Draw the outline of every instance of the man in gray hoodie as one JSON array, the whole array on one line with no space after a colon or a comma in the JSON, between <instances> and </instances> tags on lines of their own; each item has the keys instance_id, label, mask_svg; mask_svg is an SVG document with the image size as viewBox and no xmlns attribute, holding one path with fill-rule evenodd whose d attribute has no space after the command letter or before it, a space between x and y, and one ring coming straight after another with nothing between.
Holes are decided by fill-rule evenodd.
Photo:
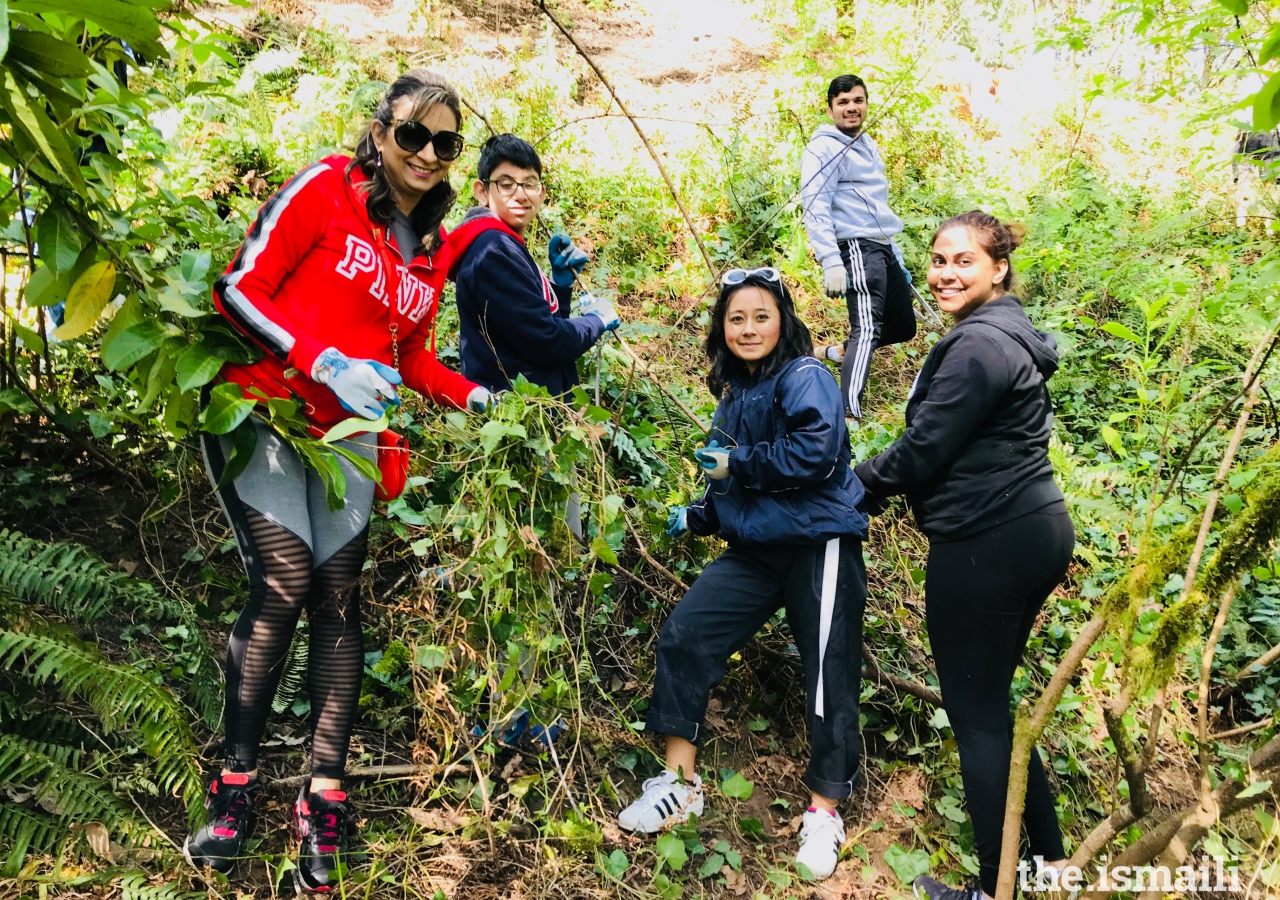
<instances>
[{"instance_id":1,"label":"man in gray hoodie","mask_svg":"<svg viewBox=\"0 0 1280 900\"><path fill-rule=\"evenodd\" d=\"M801 197L808 240L824 271L824 287L828 297L845 296L850 320L850 337L844 344L816 348L815 357L842 363L841 385L848 413L859 420L872 352L878 347L909 340L916 334L909 276L894 237L903 230L902 220L889 208L886 171L873 138L863 132L868 106L866 83L855 75L841 75L832 81L826 94L832 123L819 126L805 149L801 165Z\"/></svg>"}]
</instances>

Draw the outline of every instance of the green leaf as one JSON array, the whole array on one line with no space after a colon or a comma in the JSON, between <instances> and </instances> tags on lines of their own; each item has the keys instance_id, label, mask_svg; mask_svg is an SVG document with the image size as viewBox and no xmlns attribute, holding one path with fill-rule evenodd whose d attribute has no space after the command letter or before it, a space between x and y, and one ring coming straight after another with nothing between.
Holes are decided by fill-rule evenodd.
<instances>
[{"instance_id":1,"label":"green leaf","mask_svg":"<svg viewBox=\"0 0 1280 900\"><path fill-rule=\"evenodd\" d=\"M682 869L689 859L683 840L674 834L668 833L659 837L655 844L655 853L658 859L658 868L660 872L662 866L666 865L675 870Z\"/></svg>"},{"instance_id":2,"label":"green leaf","mask_svg":"<svg viewBox=\"0 0 1280 900\"><path fill-rule=\"evenodd\" d=\"M1219 0L1222 6L1235 16L1243 16L1247 14L1248 10L1248 0Z\"/></svg>"},{"instance_id":3,"label":"green leaf","mask_svg":"<svg viewBox=\"0 0 1280 900\"><path fill-rule=\"evenodd\" d=\"M1275 25L1268 34L1263 43L1260 50L1257 61L1259 65L1264 65L1277 57L1280 53L1280 25Z\"/></svg>"},{"instance_id":4,"label":"green leaf","mask_svg":"<svg viewBox=\"0 0 1280 900\"><path fill-rule=\"evenodd\" d=\"M101 261L90 266L75 280L68 293L64 322L54 333L60 340L71 340L84 334L92 328L111 297L115 285L116 271L114 264L109 261Z\"/></svg>"},{"instance_id":5,"label":"green leaf","mask_svg":"<svg viewBox=\"0 0 1280 900\"><path fill-rule=\"evenodd\" d=\"M1257 781L1250 784L1235 797L1241 799L1252 797L1266 792L1271 788L1272 780Z\"/></svg>"},{"instance_id":6,"label":"green leaf","mask_svg":"<svg viewBox=\"0 0 1280 900\"><path fill-rule=\"evenodd\" d=\"M16 79L12 71L5 70L0 88L0 107L6 112L15 131L20 131L44 157L51 168L79 193L83 195L87 190L76 161L61 130L50 120L42 105L33 105L26 94L23 83Z\"/></svg>"},{"instance_id":7,"label":"green leaf","mask_svg":"<svg viewBox=\"0 0 1280 900\"><path fill-rule=\"evenodd\" d=\"M895 842L884 853L884 860L903 884L909 886L918 876L926 873L929 868L929 854L923 849L907 851Z\"/></svg>"},{"instance_id":8,"label":"green leaf","mask_svg":"<svg viewBox=\"0 0 1280 900\"><path fill-rule=\"evenodd\" d=\"M41 258L54 275L68 272L77 260L83 247L80 230L69 212L62 204L55 202L43 211L36 222L35 235Z\"/></svg>"},{"instance_id":9,"label":"green leaf","mask_svg":"<svg viewBox=\"0 0 1280 900\"><path fill-rule=\"evenodd\" d=\"M7 53L11 34L9 23L8 0L0 0L0 61L4 58Z\"/></svg>"},{"instance_id":10,"label":"green leaf","mask_svg":"<svg viewBox=\"0 0 1280 900\"><path fill-rule=\"evenodd\" d=\"M1222 496L1221 501L1224 507L1228 509L1232 515L1238 515L1242 510L1244 505L1242 497L1238 494L1233 493Z\"/></svg>"},{"instance_id":11,"label":"green leaf","mask_svg":"<svg viewBox=\"0 0 1280 900\"><path fill-rule=\"evenodd\" d=\"M159 306L166 311L188 318L195 318L209 315L211 311L194 306L178 292L171 288L167 287L158 294L156 300Z\"/></svg>"},{"instance_id":12,"label":"green leaf","mask_svg":"<svg viewBox=\"0 0 1280 900\"><path fill-rule=\"evenodd\" d=\"M415 652L414 661L417 666L424 669L435 669L444 668L451 657L446 647L432 644L417 645Z\"/></svg>"},{"instance_id":13,"label":"green leaf","mask_svg":"<svg viewBox=\"0 0 1280 900\"><path fill-rule=\"evenodd\" d=\"M224 360L210 352L203 343L196 342L179 356L176 366L177 387L184 393L195 388L202 387L216 376L224 364Z\"/></svg>"},{"instance_id":14,"label":"green leaf","mask_svg":"<svg viewBox=\"0 0 1280 900\"><path fill-rule=\"evenodd\" d=\"M730 777L722 781L720 785L721 792L728 798L744 801L749 800L753 793L754 787L752 782L743 777L741 773L736 772Z\"/></svg>"},{"instance_id":15,"label":"green leaf","mask_svg":"<svg viewBox=\"0 0 1280 900\"><path fill-rule=\"evenodd\" d=\"M733 850L725 850L724 853L726 861L731 868L735 871L741 871L742 867L742 862L741 855L737 852Z\"/></svg>"},{"instance_id":16,"label":"green leaf","mask_svg":"<svg viewBox=\"0 0 1280 900\"><path fill-rule=\"evenodd\" d=\"M762 717L758 717L747 723L748 729L753 732L762 732L768 729L771 724L770 720Z\"/></svg>"},{"instance_id":17,"label":"green leaf","mask_svg":"<svg viewBox=\"0 0 1280 900\"><path fill-rule=\"evenodd\" d=\"M320 440L325 444L332 444L357 434L364 433L379 433L388 429L391 425L385 412L378 420L371 420L361 417L350 417L332 426Z\"/></svg>"},{"instance_id":18,"label":"green leaf","mask_svg":"<svg viewBox=\"0 0 1280 900\"><path fill-rule=\"evenodd\" d=\"M608 857L601 857L600 865L603 872L615 880L621 880L630 866L629 857L620 849L614 849Z\"/></svg>"},{"instance_id":19,"label":"green leaf","mask_svg":"<svg viewBox=\"0 0 1280 900\"><path fill-rule=\"evenodd\" d=\"M203 414L203 431L215 434L226 434L239 426L252 412L257 403L254 399L244 397L241 385L231 382L225 382L213 388L210 395L210 401Z\"/></svg>"},{"instance_id":20,"label":"green leaf","mask_svg":"<svg viewBox=\"0 0 1280 900\"><path fill-rule=\"evenodd\" d=\"M766 838L762 822L757 818L744 818L739 820L739 828L744 836L758 843L764 842Z\"/></svg>"},{"instance_id":21,"label":"green leaf","mask_svg":"<svg viewBox=\"0 0 1280 900\"><path fill-rule=\"evenodd\" d=\"M111 433L113 425L112 419L108 416L98 411L91 411L88 415L88 421L91 433L98 439L102 439L106 437Z\"/></svg>"},{"instance_id":22,"label":"green leaf","mask_svg":"<svg viewBox=\"0 0 1280 900\"><path fill-rule=\"evenodd\" d=\"M1139 345L1144 343L1143 339L1126 326L1118 322L1106 322L1102 326L1102 330L1108 333Z\"/></svg>"},{"instance_id":23,"label":"green leaf","mask_svg":"<svg viewBox=\"0 0 1280 900\"><path fill-rule=\"evenodd\" d=\"M1127 457L1127 452L1123 444L1122 438L1119 432L1115 429L1109 426L1104 425L1101 429L1101 435L1104 441L1119 457L1123 458Z\"/></svg>"},{"instance_id":24,"label":"green leaf","mask_svg":"<svg viewBox=\"0 0 1280 900\"><path fill-rule=\"evenodd\" d=\"M938 812L947 819L962 825L966 820L966 816L960 802L957 798L950 796L944 796L934 805Z\"/></svg>"},{"instance_id":25,"label":"green leaf","mask_svg":"<svg viewBox=\"0 0 1280 900\"><path fill-rule=\"evenodd\" d=\"M381 472L375 461L371 460L341 444L321 444L317 442L324 450L341 457L351 464L361 476L376 483L381 483Z\"/></svg>"},{"instance_id":26,"label":"green leaf","mask_svg":"<svg viewBox=\"0 0 1280 900\"><path fill-rule=\"evenodd\" d=\"M654 882L655 891L660 900L679 900L683 891L683 886L679 881L674 881L665 874L660 872L655 875Z\"/></svg>"},{"instance_id":27,"label":"green leaf","mask_svg":"<svg viewBox=\"0 0 1280 900\"><path fill-rule=\"evenodd\" d=\"M28 280L23 295L23 304L28 307L51 306L65 299L70 285L68 276L58 277L54 269L47 265L37 268Z\"/></svg>"},{"instance_id":28,"label":"green leaf","mask_svg":"<svg viewBox=\"0 0 1280 900\"><path fill-rule=\"evenodd\" d=\"M33 12L55 12L69 15L71 20L84 19L99 25L106 32L116 37L122 38L139 49L144 49L139 45L155 43L160 35L159 23L149 3L135 2L127 0L20 0L12 0L11 9ZM147 48L142 55L152 57L156 55Z\"/></svg>"},{"instance_id":29,"label":"green leaf","mask_svg":"<svg viewBox=\"0 0 1280 900\"><path fill-rule=\"evenodd\" d=\"M44 353L44 342L36 332L19 322L11 316L7 316L10 324L18 338L20 339L24 347L38 354Z\"/></svg>"},{"instance_id":30,"label":"green leaf","mask_svg":"<svg viewBox=\"0 0 1280 900\"><path fill-rule=\"evenodd\" d=\"M721 869L725 864L725 859L720 853L712 853L707 857L699 868L697 874L698 879L705 879L713 876L719 873Z\"/></svg>"},{"instance_id":31,"label":"green leaf","mask_svg":"<svg viewBox=\"0 0 1280 900\"><path fill-rule=\"evenodd\" d=\"M486 454L491 454L506 436L510 436L522 439L527 438L527 432L522 424L505 422L497 419L492 419L483 425L479 432L482 439L482 445Z\"/></svg>"},{"instance_id":32,"label":"green leaf","mask_svg":"<svg viewBox=\"0 0 1280 900\"><path fill-rule=\"evenodd\" d=\"M257 441L257 430L252 421L244 420L232 433L232 450L214 490L219 490L232 483L245 470L253 456Z\"/></svg>"},{"instance_id":33,"label":"green leaf","mask_svg":"<svg viewBox=\"0 0 1280 900\"><path fill-rule=\"evenodd\" d=\"M103 362L110 371L120 371L135 364L159 348L167 336L167 331L161 324L152 320L145 320L128 328L103 347Z\"/></svg>"},{"instance_id":34,"label":"green leaf","mask_svg":"<svg viewBox=\"0 0 1280 900\"><path fill-rule=\"evenodd\" d=\"M1262 88L1253 98L1253 130L1263 132L1273 130L1280 122L1280 73L1275 73L1269 78Z\"/></svg>"},{"instance_id":35,"label":"green leaf","mask_svg":"<svg viewBox=\"0 0 1280 900\"><path fill-rule=\"evenodd\" d=\"M46 34L30 31L12 31L9 37L9 49L7 61L22 63L42 74L56 78L82 78L92 73L93 68L87 56L75 45Z\"/></svg>"},{"instance_id":36,"label":"green leaf","mask_svg":"<svg viewBox=\"0 0 1280 900\"><path fill-rule=\"evenodd\" d=\"M591 546L592 554L609 565L618 566L618 558L615 552L602 537L598 537L593 538Z\"/></svg>"}]
</instances>

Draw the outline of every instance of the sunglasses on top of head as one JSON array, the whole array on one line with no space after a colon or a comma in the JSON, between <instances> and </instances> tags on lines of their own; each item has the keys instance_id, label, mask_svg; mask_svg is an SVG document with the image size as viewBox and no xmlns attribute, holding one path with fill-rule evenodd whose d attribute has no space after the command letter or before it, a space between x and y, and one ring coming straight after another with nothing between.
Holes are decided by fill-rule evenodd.
<instances>
[{"instance_id":1,"label":"sunglasses on top of head","mask_svg":"<svg viewBox=\"0 0 1280 900\"><path fill-rule=\"evenodd\" d=\"M417 153L430 143L438 159L448 162L456 160L463 150L465 143L464 138L456 132L444 131L432 132L427 126L415 120L407 120L393 119L390 125L396 144L408 153Z\"/></svg>"},{"instance_id":2,"label":"sunglasses on top of head","mask_svg":"<svg viewBox=\"0 0 1280 900\"><path fill-rule=\"evenodd\" d=\"M734 268L724 272L721 279L722 285L737 285L742 283L749 277L757 276L766 281L776 283L781 281L781 274L777 268L770 266L750 269Z\"/></svg>"}]
</instances>

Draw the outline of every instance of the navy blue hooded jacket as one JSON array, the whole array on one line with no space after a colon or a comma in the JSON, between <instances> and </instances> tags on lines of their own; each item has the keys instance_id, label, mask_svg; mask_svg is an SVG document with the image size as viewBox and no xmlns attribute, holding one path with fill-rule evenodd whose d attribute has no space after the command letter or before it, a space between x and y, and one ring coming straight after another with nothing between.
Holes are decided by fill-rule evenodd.
<instances>
[{"instance_id":1,"label":"navy blue hooded jacket","mask_svg":"<svg viewBox=\"0 0 1280 900\"><path fill-rule=\"evenodd\" d=\"M866 539L868 524L863 502L863 488L850 466L851 456L840 388L824 364L806 356L789 361L780 372L759 381L736 382L718 406L709 438L730 449L728 478L711 482L703 497L688 508L687 523L692 533L703 535L717 533L733 546L818 544L842 535Z\"/></svg>"},{"instance_id":2,"label":"navy blue hooded jacket","mask_svg":"<svg viewBox=\"0 0 1280 900\"><path fill-rule=\"evenodd\" d=\"M578 384L576 362L604 333L604 324L598 316L581 316L570 320L571 288L550 285L522 241L489 210L480 206L469 211L447 240L459 314L461 371L465 377L493 391L506 390L521 373L531 383L545 386L553 396L564 394Z\"/></svg>"}]
</instances>

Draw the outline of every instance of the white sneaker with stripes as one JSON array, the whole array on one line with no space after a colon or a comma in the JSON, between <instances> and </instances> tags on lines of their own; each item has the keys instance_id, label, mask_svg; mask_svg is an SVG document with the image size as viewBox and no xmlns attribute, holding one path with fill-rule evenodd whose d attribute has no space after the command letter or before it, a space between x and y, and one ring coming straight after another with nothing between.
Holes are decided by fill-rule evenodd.
<instances>
[{"instance_id":1,"label":"white sneaker with stripes","mask_svg":"<svg viewBox=\"0 0 1280 900\"><path fill-rule=\"evenodd\" d=\"M644 782L642 788L642 795L619 814L618 824L623 830L656 833L674 825L686 823L690 815L703 815L704 799L701 777L695 775L692 782L682 781L677 773L665 769L661 774Z\"/></svg>"},{"instance_id":2,"label":"white sneaker with stripes","mask_svg":"<svg viewBox=\"0 0 1280 900\"><path fill-rule=\"evenodd\" d=\"M824 879L832 875L838 862L839 850L847 838L841 817L836 812L811 808L804 813L800 833L800 848L795 858L797 863L805 865L816 879Z\"/></svg>"}]
</instances>

